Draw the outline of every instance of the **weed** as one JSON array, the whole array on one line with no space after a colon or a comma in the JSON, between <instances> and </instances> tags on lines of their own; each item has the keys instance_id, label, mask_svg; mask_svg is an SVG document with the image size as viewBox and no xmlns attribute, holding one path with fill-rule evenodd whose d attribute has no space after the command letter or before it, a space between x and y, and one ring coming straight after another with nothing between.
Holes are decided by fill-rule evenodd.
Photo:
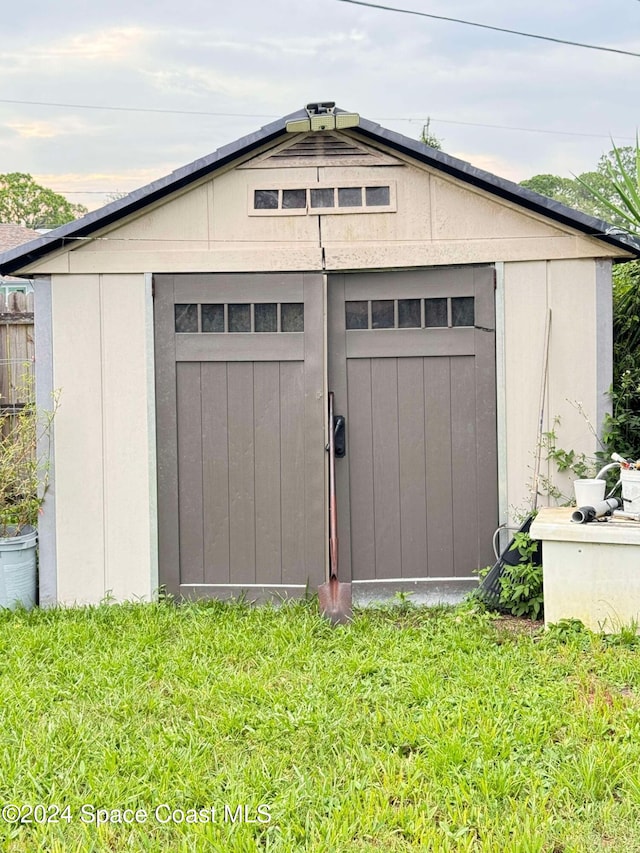
<instances>
[{"instance_id":1,"label":"weed","mask_svg":"<svg viewBox=\"0 0 640 853\"><path fill-rule=\"evenodd\" d=\"M539 619L543 614L543 577L542 566L534 564L534 556L538 550L538 544L527 532L516 532L510 550L519 552L520 561L514 565L505 562L500 579L500 605L508 612L516 616L525 616L532 619Z\"/></svg>"}]
</instances>

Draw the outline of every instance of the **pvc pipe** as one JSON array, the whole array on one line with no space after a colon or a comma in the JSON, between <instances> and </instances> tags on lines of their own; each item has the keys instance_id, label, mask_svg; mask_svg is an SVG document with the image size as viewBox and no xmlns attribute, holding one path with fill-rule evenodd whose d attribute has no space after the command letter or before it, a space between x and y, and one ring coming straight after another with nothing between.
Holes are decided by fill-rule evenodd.
<instances>
[{"instance_id":1,"label":"pvc pipe","mask_svg":"<svg viewBox=\"0 0 640 853\"><path fill-rule=\"evenodd\" d=\"M612 514L615 518L619 518L624 519L640 522L640 513L627 512L622 510L614 510Z\"/></svg>"},{"instance_id":2,"label":"pvc pipe","mask_svg":"<svg viewBox=\"0 0 640 853\"><path fill-rule=\"evenodd\" d=\"M618 460L613 462L606 465L601 469L597 472L595 479L603 479L603 475L610 470L621 467L621 464Z\"/></svg>"},{"instance_id":3,"label":"pvc pipe","mask_svg":"<svg viewBox=\"0 0 640 853\"><path fill-rule=\"evenodd\" d=\"M571 522L584 524L606 515L617 509L621 506L621 500L617 498L610 498L597 503L593 506L585 506L577 509L572 513Z\"/></svg>"}]
</instances>

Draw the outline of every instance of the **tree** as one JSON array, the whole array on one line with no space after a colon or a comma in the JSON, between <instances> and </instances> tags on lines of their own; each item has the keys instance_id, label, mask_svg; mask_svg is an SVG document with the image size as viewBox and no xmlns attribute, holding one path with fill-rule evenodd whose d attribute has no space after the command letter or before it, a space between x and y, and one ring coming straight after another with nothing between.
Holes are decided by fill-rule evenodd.
<instances>
[{"instance_id":1,"label":"tree","mask_svg":"<svg viewBox=\"0 0 640 853\"><path fill-rule=\"evenodd\" d=\"M43 228L54 228L87 213L87 208L82 205L73 204L64 197L47 188L36 183L30 174L17 173L0 174L0 222L6 224L18 224L32 229Z\"/></svg>"},{"instance_id":2,"label":"tree","mask_svg":"<svg viewBox=\"0 0 640 853\"><path fill-rule=\"evenodd\" d=\"M593 180L587 175L582 175L577 179L590 195L603 205L606 218L619 224L628 231L640 234L640 144L637 139L635 149L630 147L618 148L614 145L612 151L601 157L598 169L600 180Z\"/></svg>"},{"instance_id":3,"label":"tree","mask_svg":"<svg viewBox=\"0 0 640 853\"><path fill-rule=\"evenodd\" d=\"M627 230L635 230L626 205L620 205L621 199L620 188L627 187L627 180L634 176L636 185L636 195L638 191L638 149L631 146L618 148L614 145L612 150L601 156L595 170L583 173L572 179L548 174L537 175L524 181L519 185L533 190L574 208L619 226ZM639 215L636 221L640 223L640 197L638 203Z\"/></svg>"},{"instance_id":4,"label":"tree","mask_svg":"<svg viewBox=\"0 0 640 853\"><path fill-rule=\"evenodd\" d=\"M549 174L540 174L521 182L520 185L541 194L554 199L568 206L596 215L592 199L588 192L576 180Z\"/></svg>"},{"instance_id":5,"label":"tree","mask_svg":"<svg viewBox=\"0 0 640 853\"><path fill-rule=\"evenodd\" d=\"M442 141L432 133L430 129L430 118L427 118L427 120L423 127L420 139L423 143L437 150L442 150Z\"/></svg>"},{"instance_id":6,"label":"tree","mask_svg":"<svg viewBox=\"0 0 640 853\"><path fill-rule=\"evenodd\" d=\"M612 413L606 420L603 438L608 448L631 458L637 458L640 450L640 260L615 266L613 274L613 305L614 379L611 391ZM590 180L583 174L576 180L604 207L605 217L635 235L640 235L640 145L637 138L635 148L614 148L601 158L598 169L599 180Z\"/></svg>"}]
</instances>

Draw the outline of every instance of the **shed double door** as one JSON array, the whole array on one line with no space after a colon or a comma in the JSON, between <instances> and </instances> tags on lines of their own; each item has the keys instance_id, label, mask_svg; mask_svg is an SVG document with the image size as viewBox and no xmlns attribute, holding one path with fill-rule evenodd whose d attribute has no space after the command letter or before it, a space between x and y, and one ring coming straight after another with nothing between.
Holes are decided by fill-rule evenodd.
<instances>
[{"instance_id":1,"label":"shed double door","mask_svg":"<svg viewBox=\"0 0 640 853\"><path fill-rule=\"evenodd\" d=\"M322 275L154 275L158 473L158 530L160 583L173 593L187 597L236 595L245 590L258 599L263 594L300 594L325 580L325 470L323 282Z\"/></svg>"},{"instance_id":2,"label":"shed double door","mask_svg":"<svg viewBox=\"0 0 640 853\"><path fill-rule=\"evenodd\" d=\"M327 566L326 391L335 392L335 412L346 416L346 457L336 460L341 578L364 581L471 577L474 568L491 563L491 538L497 523L494 291L491 267L461 267L444 269L358 274L256 274L158 275L154 276L158 471L158 526L160 581L171 593L187 596L223 596L247 590L252 598L267 594L299 594L325 581Z\"/></svg>"},{"instance_id":3,"label":"shed double door","mask_svg":"<svg viewBox=\"0 0 640 853\"><path fill-rule=\"evenodd\" d=\"M335 411L347 418L347 455L336 462L341 572L356 581L472 578L475 569L492 563L492 536L497 524L497 477L494 273L492 267L469 267L329 276L329 385L335 393Z\"/></svg>"}]
</instances>

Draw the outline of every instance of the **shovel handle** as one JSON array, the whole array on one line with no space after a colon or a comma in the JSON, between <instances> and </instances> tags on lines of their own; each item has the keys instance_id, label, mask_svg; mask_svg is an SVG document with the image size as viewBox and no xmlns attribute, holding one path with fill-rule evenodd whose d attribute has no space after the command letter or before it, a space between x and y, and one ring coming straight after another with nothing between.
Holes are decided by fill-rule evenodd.
<instances>
[{"instance_id":1,"label":"shovel handle","mask_svg":"<svg viewBox=\"0 0 640 853\"><path fill-rule=\"evenodd\" d=\"M334 392L329 392L329 409L328 413L329 421L329 573L330 579L338 579L338 542L337 519L337 506L335 476L335 437L333 425L334 421Z\"/></svg>"}]
</instances>

